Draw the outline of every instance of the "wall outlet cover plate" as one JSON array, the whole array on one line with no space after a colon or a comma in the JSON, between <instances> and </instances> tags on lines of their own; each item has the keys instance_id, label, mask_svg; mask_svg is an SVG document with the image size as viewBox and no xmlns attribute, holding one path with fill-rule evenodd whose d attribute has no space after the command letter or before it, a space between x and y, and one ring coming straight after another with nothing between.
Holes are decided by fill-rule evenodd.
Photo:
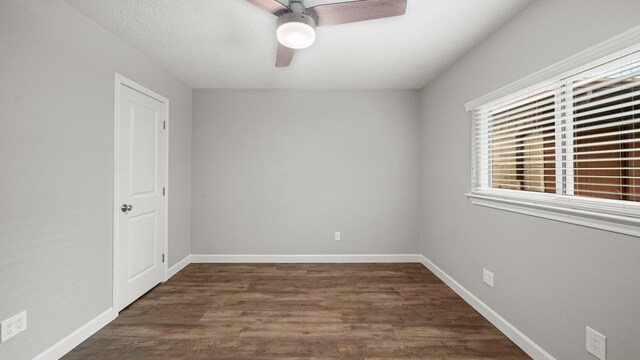
<instances>
[{"instance_id":1,"label":"wall outlet cover plate","mask_svg":"<svg viewBox=\"0 0 640 360\"><path fill-rule=\"evenodd\" d=\"M487 284L493 288L494 286L494 274L486 269L483 269L483 281Z\"/></svg>"},{"instance_id":2,"label":"wall outlet cover plate","mask_svg":"<svg viewBox=\"0 0 640 360\"><path fill-rule=\"evenodd\" d=\"M601 360L606 360L606 336L603 335L587 326L586 329L586 349L587 351Z\"/></svg>"}]
</instances>

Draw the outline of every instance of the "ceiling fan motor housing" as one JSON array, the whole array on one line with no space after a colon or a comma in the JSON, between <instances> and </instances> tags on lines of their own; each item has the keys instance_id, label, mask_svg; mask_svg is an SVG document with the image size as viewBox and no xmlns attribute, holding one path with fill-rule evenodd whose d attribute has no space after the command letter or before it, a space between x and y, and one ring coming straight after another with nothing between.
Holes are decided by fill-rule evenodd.
<instances>
[{"instance_id":1,"label":"ceiling fan motor housing","mask_svg":"<svg viewBox=\"0 0 640 360\"><path fill-rule=\"evenodd\" d=\"M310 16L303 13L293 12L289 12L280 16L277 21L277 37L280 43L283 45L293 49L303 49L312 45L315 40L315 33L316 23L313 17Z\"/></svg>"}]
</instances>

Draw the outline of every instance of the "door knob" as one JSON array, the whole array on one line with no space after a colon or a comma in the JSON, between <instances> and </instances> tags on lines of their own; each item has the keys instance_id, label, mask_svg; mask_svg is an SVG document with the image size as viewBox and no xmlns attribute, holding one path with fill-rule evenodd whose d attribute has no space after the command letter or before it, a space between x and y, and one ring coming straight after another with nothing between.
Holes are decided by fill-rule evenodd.
<instances>
[{"instance_id":1,"label":"door knob","mask_svg":"<svg viewBox=\"0 0 640 360\"><path fill-rule=\"evenodd\" d=\"M123 204L121 208L121 211L125 213L132 210L132 205Z\"/></svg>"}]
</instances>

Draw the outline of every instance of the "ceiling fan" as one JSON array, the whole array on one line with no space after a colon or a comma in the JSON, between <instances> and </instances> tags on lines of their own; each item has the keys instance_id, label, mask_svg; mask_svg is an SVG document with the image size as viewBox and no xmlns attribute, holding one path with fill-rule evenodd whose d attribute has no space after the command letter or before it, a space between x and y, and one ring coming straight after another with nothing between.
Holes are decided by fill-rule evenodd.
<instances>
[{"instance_id":1,"label":"ceiling fan","mask_svg":"<svg viewBox=\"0 0 640 360\"><path fill-rule=\"evenodd\" d=\"M314 43L316 36L315 27L320 26L333 25L404 15L406 10L406 0L360 0L320 5L309 8L304 7L304 0L289 0L289 4L285 5L276 0L246 0L251 3L277 16L277 37L279 44L275 67L285 67L289 66L296 50L307 48Z\"/></svg>"}]
</instances>

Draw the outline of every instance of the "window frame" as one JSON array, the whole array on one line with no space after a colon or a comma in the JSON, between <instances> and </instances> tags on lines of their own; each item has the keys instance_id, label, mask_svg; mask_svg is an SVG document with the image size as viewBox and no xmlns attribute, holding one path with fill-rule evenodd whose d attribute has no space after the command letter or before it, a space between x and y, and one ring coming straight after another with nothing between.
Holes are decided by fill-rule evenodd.
<instances>
[{"instance_id":1,"label":"window frame","mask_svg":"<svg viewBox=\"0 0 640 360\"><path fill-rule=\"evenodd\" d=\"M490 156L476 157L475 148L476 144L474 128L476 120L472 116L471 147L471 190L465 194L472 204L600 229L640 237L640 202L574 196L573 182L574 184L573 161L562 160L563 155L568 159L573 159L573 140L564 138L566 153L556 152L556 194L550 193L515 190L476 186L490 183L491 176L489 171L479 171L484 167L491 167ZM520 80L470 102L465 105L468 112L490 108L509 98L515 98L551 87L556 93L556 124L555 129L556 147L561 140L559 128L571 126L572 116L559 116L561 111L570 113L571 109L560 109L558 99L562 99L561 91L563 86L571 86L572 77L607 63L635 53L640 56L640 25L622 34ZM567 186L566 195L562 188L563 183ZM483 128L489 128L487 118ZM569 165L563 166L563 161ZM569 121L562 124L562 120Z\"/></svg>"}]
</instances>

